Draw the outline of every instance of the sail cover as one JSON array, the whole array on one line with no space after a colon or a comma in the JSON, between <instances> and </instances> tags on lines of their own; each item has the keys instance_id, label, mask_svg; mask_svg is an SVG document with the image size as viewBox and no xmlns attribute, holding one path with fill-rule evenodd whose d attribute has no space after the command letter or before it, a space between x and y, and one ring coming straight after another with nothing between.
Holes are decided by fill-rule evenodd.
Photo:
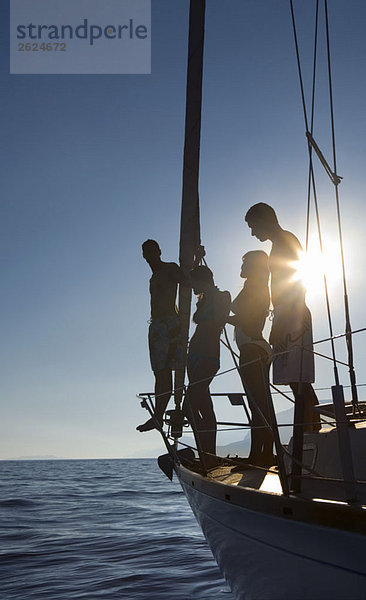
<instances>
[{"instance_id":1,"label":"sail cover","mask_svg":"<svg viewBox=\"0 0 366 600\"><path fill-rule=\"evenodd\" d=\"M192 267L195 252L200 242L199 195L199 168L201 121L203 60L204 40L205 0L191 0L190 5L186 100L185 136L183 166L183 179L179 260L182 268L187 275ZM187 346L190 316L191 294L191 289L180 285L179 300L179 311L181 319L183 342L185 348ZM185 369L176 372L175 383L175 394L176 402L181 399Z\"/></svg>"}]
</instances>

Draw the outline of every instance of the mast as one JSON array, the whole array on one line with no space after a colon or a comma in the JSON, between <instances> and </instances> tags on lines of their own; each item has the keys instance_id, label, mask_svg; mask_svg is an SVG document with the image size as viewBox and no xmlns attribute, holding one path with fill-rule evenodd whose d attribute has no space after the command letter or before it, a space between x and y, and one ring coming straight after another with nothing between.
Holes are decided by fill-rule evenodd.
<instances>
[{"instance_id":1,"label":"mast","mask_svg":"<svg viewBox=\"0 0 366 600\"><path fill-rule=\"evenodd\" d=\"M199 167L201 123L202 87L205 10L205 0L190 0L188 54L186 96L185 136L184 148L182 194L179 259L181 267L187 276L193 264L194 254L200 242L199 195ZM190 316L191 292L191 287L180 286L179 295L179 312L181 320L183 343L183 348L187 348ZM175 401L178 406L182 396L182 390L184 383L185 365L182 370L175 373Z\"/></svg>"}]
</instances>

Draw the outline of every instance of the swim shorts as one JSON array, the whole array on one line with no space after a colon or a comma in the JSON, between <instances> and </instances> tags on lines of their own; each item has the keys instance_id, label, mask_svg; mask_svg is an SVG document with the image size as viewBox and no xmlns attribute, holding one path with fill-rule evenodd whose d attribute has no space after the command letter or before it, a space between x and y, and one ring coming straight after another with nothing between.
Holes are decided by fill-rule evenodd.
<instances>
[{"instance_id":1,"label":"swim shorts","mask_svg":"<svg viewBox=\"0 0 366 600\"><path fill-rule=\"evenodd\" d=\"M165 369L176 370L183 367L183 352L181 336L181 329L180 320L178 315L175 315L162 318L153 318L150 323L148 337L150 357L151 367L154 372L158 372Z\"/></svg>"},{"instance_id":2,"label":"swim shorts","mask_svg":"<svg viewBox=\"0 0 366 600\"><path fill-rule=\"evenodd\" d=\"M277 343L273 345L273 383L283 385L299 382L313 383L315 380L315 370L313 348L312 321L310 311L305 305L296 307L288 318L288 312L283 313L280 306L274 310L274 318L273 323L281 332L281 342Z\"/></svg>"}]
</instances>

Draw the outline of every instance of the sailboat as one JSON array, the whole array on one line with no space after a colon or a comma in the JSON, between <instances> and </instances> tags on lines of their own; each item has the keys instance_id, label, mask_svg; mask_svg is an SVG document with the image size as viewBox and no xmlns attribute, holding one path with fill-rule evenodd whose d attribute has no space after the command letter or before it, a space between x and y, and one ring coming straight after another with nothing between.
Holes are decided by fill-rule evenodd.
<instances>
[{"instance_id":1,"label":"sailboat","mask_svg":"<svg viewBox=\"0 0 366 600\"><path fill-rule=\"evenodd\" d=\"M277 458L277 466L266 468L241 468L240 456L228 457L214 468L206 469L204 457L200 451L180 442L185 419L181 409L184 392L184 372L177 372L175 384L175 409L167 412L164 429L160 430L168 452L157 461L170 480L175 473L216 560L234 595L237 600L360 600L366 598L366 565L363 554L366 530L366 416L364 404L358 400L356 379L353 364L352 330L350 321L344 264L343 273L346 325L344 337L347 344L352 402L347 404L337 375L332 389L332 403L319 405L317 409L325 421L320 432L305 434L296 414L292 438L287 446L281 443L276 415L271 405L271 424ZM192 267L194 252L200 242L198 189L205 7L205 0L190 0L185 138L180 250L180 265L187 273ZM319 159L335 188L337 208L339 209L338 187L340 180L337 174L335 153L332 168L316 143L304 106L304 112L309 154L309 187L316 197L312 162ZM188 342L191 296L189 289L180 289L179 308L185 341ZM303 102L304 97L293 7L290 1L296 51ZM153 394L141 394L142 405L153 416ZM231 404L243 404L245 393L227 394ZM342 225L339 221L339 238L343 255ZM328 339L333 343L335 337L332 330ZM331 90L331 72L329 68L329 81ZM335 374L338 363L334 358Z\"/></svg>"}]
</instances>

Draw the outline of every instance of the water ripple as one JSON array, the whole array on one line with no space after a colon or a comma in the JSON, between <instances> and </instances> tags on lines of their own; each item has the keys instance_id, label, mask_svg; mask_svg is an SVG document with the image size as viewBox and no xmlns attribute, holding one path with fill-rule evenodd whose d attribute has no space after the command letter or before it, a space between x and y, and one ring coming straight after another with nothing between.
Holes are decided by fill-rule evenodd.
<instances>
[{"instance_id":1,"label":"water ripple","mask_svg":"<svg viewBox=\"0 0 366 600\"><path fill-rule=\"evenodd\" d=\"M186 600L190 599L232 600L232 596L222 578L177 482L171 483L162 475L154 460L36 461L0 461L0 532L0 600L7 600L101 600Z\"/></svg>"}]
</instances>

